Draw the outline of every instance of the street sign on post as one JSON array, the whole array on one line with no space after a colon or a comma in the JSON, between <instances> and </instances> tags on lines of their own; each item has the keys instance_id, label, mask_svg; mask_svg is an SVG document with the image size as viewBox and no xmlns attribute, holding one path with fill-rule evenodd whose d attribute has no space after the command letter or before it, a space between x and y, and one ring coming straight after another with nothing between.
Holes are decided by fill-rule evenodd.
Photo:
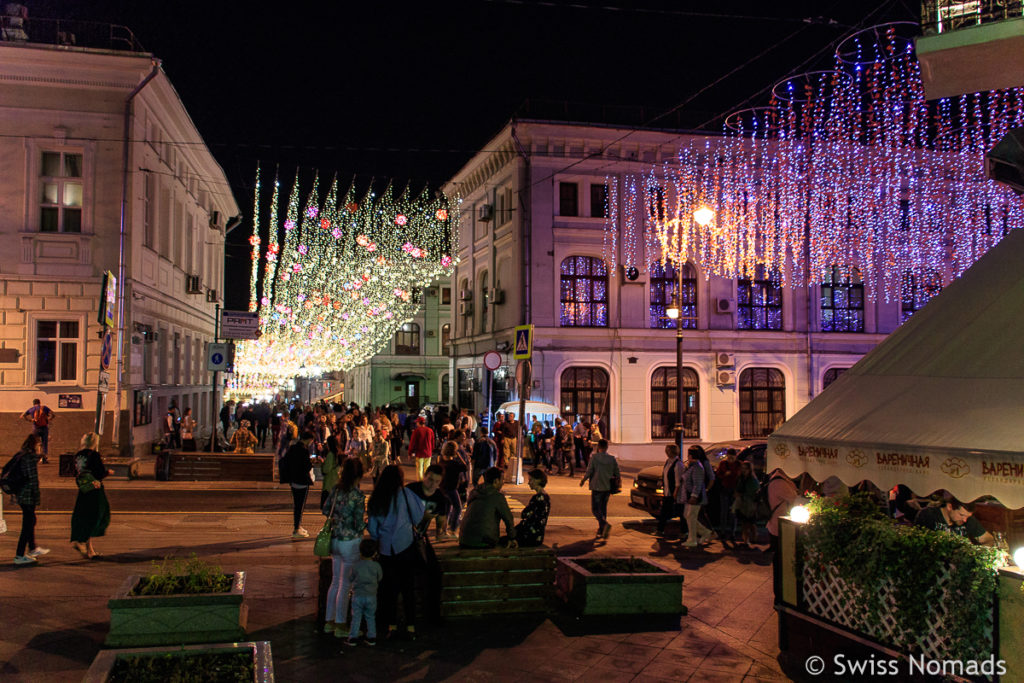
<instances>
[{"instance_id":1,"label":"street sign on post","mask_svg":"<svg viewBox=\"0 0 1024 683\"><path fill-rule=\"evenodd\" d=\"M513 358L519 360L531 359L532 354L533 332L533 324L528 325L515 326L515 337Z\"/></svg>"},{"instance_id":2,"label":"street sign on post","mask_svg":"<svg viewBox=\"0 0 1024 683\"><path fill-rule=\"evenodd\" d=\"M483 361L484 366L487 370L494 371L498 369L501 365L502 361L501 355L495 351L489 351L484 354Z\"/></svg>"},{"instance_id":3,"label":"street sign on post","mask_svg":"<svg viewBox=\"0 0 1024 683\"><path fill-rule=\"evenodd\" d=\"M223 310L221 314L221 323L219 337L237 340L258 339L260 335L259 328L259 314L256 312Z\"/></svg>"},{"instance_id":4,"label":"street sign on post","mask_svg":"<svg viewBox=\"0 0 1024 683\"><path fill-rule=\"evenodd\" d=\"M228 344L224 343L211 343L207 345L207 369L214 372L227 370L228 365Z\"/></svg>"}]
</instances>

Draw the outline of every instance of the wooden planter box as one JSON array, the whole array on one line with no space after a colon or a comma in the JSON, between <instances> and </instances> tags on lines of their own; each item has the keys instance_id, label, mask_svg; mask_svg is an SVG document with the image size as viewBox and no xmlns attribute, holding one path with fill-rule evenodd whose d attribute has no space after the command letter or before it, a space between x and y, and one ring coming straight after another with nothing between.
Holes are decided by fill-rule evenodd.
<instances>
[{"instance_id":1,"label":"wooden planter box","mask_svg":"<svg viewBox=\"0 0 1024 683\"><path fill-rule=\"evenodd\" d=\"M558 558L556 581L558 592L574 611L582 615L683 615L682 596L683 575L673 572L645 558L633 558L650 566L650 571L642 573L592 573L586 569L587 559ZM595 560L624 559L630 558L591 558Z\"/></svg>"},{"instance_id":2,"label":"wooden planter box","mask_svg":"<svg viewBox=\"0 0 1024 683\"><path fill-rule=\"evenodd\" d=\"M273 683L274 677L270 641L260 641L258 642L239 642L209 645L190 645L178 648L158 647L145 648L113 649L101 651L94 660L84 678L82 683L105 683L109 678L111 672L118 658L127 655L136 656L173 654L178 656L187 657L193 654L206 654L215 652L234 651L241 649L250 649L253 657L253 683Z\"/></svg>"},{"instance_id":3,"label":"wooden planter box","mask_svg":"<svg viewBox=\"0 0 1024 683\"><path fill-rule=\"evenodd\" d=\"M231 592L221 593L156 596L134 596L128 595L141 578L136 575L128 577L116 595L108 603L111 613L110 631L105 642L107 647L127 647L244 641L248 607L244 603L245 572L235 572Z\"/></svg>"},{"instance_id":4,"label":"wooden planter box","mask_svg":"<svg viewBox=\"0 0 1024 683\"><path fill-rule=\"evenodd\" d=\"M549 611L553 590L556 559L553 549L544 546L509 550L504 548L486 549L468 549L439 545L435 547L442 573L441 614L446 617L520 613L541 613Z\"/></svg>"}]
</instances>

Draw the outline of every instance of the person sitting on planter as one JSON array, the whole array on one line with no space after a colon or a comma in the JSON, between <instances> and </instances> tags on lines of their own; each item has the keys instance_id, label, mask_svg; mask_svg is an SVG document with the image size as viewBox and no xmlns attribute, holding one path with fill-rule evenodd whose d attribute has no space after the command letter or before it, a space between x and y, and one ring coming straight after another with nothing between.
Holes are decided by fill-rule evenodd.
<instances>
[{"instance_id":1,"label":"person sitting on planter","mask_svg":"<svg viewBox=\"0 0 1024 683\"><path fill-rule=\"evenodd\" d=\"M521 520L515 527L515 536L520 547L534 547L539 546L543 543L546 525L550 511L550 498L546 493L544 489L547 483L547 475L542 469L536 468L528 472L529 482L529 487L534 493L527 505L521 512Z\"/></svg>"},{"instance_id":2,"label":"person sitting on planter","mask_svg":"<svg viewBox=\"0 0 1024 683\"><path fill-rule=\"evenodd\" d=\"M989 545L993 543L994 539L993 535L985 530L979 521L973 517L974 503L963 503L953 497L948 497L941 507L929 507L922 510L916 516L914 524L934 531L943 531L956 535L968 538L972 543L982 545Z\"/></svg>"},{"instance_id":3,"label":"person sitting on planter","mask_svg":"<svg viewBox=\"0 0 1024 683\"><path fill-rule=\"evenodd\" d=\"M257 441L256 436L249 430L250 422L243 419L231 438L229 443L233 446L235 453L248 454L253 454Z\"/></svg>"},{"instance_id":4,"label":"person sitting on planter","mask_svg":"<svg viewBox=\"0 0 1024 683\"><path fill-rule=\"evenodd\" d=\"M503 480L503 472L500 468L492 467L485 471L483 477L483 484L473 489L469 495L459 538L460 547L469 548L492 548L498 545L500 538L499 522L504 522L508 537L508 547L517 547L514 519L507 501L501 491Z\"/></svg>"}]
</instances>

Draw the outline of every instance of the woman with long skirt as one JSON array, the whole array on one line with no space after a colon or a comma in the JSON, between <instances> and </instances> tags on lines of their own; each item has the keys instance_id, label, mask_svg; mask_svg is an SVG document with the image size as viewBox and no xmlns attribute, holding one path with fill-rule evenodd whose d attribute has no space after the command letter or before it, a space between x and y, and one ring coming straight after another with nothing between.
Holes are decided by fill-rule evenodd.
<instances>
[{"instance_id":1,"label":"woman with long skirt","mask_svg":"<svg viewBox=\"0 0 1024 683\"><path fill-rule=\"evenodd\" d=\"M96 558L98 554L92 544L92 539L104 535L110 520L110 508L102 482L105 477L113 471L106 468L98 451L100 436L94 432L83 435L80 443L81 449L75 456L76 480L79 489L71 519L71 543L73 548L89 559Z\"/></svg>"}]
</instances>

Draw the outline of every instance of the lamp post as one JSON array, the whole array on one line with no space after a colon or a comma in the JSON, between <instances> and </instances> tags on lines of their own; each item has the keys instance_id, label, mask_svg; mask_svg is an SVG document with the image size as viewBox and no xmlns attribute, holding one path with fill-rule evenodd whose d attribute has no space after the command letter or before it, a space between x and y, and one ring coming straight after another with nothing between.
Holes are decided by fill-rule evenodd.
<instances>
[{"instance_id":1,"label":"lamp post","mask_svg":"<svg viewBox=\"0 0 1024 683\"><path fill-rule=\"evenodd\" d=\"M684 279L685 254L678 253L673 261L677 275L677 286L672 304L665 310L668 318L676 321L676 368L677 390L677 423L679 454L683 455L685 404L683 386L683 321L694 318L690 316L683 316L681 299ZM705 206L701 206L693 212L692 219L701 227L706 227L715 217L715 211Z\"/></svg>"}]
</instances>

